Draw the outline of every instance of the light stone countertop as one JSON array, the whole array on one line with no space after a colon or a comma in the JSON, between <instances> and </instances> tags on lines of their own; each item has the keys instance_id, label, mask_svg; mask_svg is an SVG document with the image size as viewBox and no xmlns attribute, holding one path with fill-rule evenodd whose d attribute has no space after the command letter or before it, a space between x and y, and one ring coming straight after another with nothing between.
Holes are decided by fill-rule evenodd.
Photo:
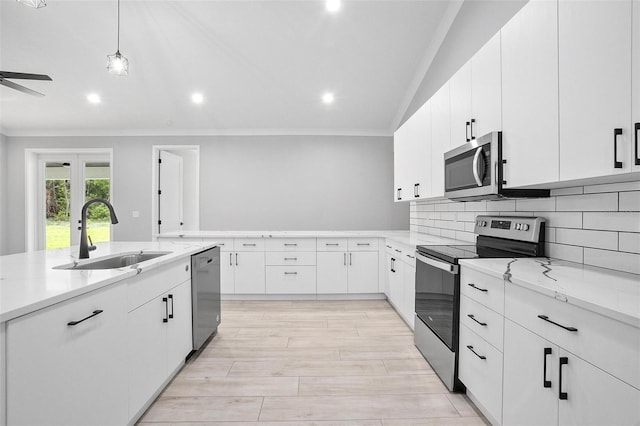
<instances>
[{"instance_id":1,"label":"light stone countertop","mask_svg":"<svg viewBox=\"0 0 640 426\"><path fill-rule=\"evenodd\" d=\"M385 238L406 246L429 245L447 245L445 244L465 245L474 244L475 242L464 241L409 231L395 230L334 231L219 231L213 230L207 231L204 230L200 231L193 231L175 232L153 235L158 238L183 238L187 240L202 238L203 239L228 238L355 238L362 237Z\"/></svg>"},{"instance_id":2,"label":"light stone countertop","mask_svg":"<svg viewBox=\"0 0 640 426\"><path fill-rule=\"evenodd\" d=\"M518 285L537 292L640 328L640 275L632 274L570 262L546 258L519 258L485 259L462 259L459 264L505 280L507 285Z\"/></svg>"},{"instance_id":3,"label":"light stone countertop","mask_svg":"<svg viewBox=\"0 0 640 426\"><path fill-rule=\"evenodd\" d=\"M97 243L97 250L90 253L93 260L103 256L126 252L147 251L168 251L172 253L138 264L137 269L130 266L115 269L97 270L55 270L54 266L68 264L78 260L78 246L67 248L0 256L0 323L89 292L137 275L140 268L142 273L202 251L216 245L211 242L185 241L184 243L166 242L123 242Z\"/></svg>"}]
</instances>

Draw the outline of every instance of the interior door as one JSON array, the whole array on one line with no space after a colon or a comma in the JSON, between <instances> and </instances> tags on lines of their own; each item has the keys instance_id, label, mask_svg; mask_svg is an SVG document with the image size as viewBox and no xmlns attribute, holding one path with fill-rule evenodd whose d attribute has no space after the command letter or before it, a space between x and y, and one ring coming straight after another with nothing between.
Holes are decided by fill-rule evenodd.
<instances>
[{"instance_id":1,"label":"interior door","mask_svg":"<svg viewBox=\"0 0 640 426\"><path fill-rule=\"evenodd\" d=\"M159 153L158 171L159 179L158 202L159 219L158 226L158 233L164 233L177 231L181 230L183 222L183 158L168 151L161 150Z\"/></svg>"}]
</instances>

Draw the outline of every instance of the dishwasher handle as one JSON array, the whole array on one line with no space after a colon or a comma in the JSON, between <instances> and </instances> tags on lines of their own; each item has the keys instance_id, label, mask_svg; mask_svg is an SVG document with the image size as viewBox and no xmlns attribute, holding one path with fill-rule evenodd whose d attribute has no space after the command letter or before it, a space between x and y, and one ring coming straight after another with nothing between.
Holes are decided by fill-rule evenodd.
<instances>
[{"instance_id":1,"label":"dishwasher handle","mask_svg":"<svg viewBox=\"0 0 640 426\"><path fill-rule=\"evenodd\" d=\"M441 270L448 272L452 274L459 274L459 265L452 264L442 261L427 257L416 251L416 260Z\"/></svg>"}]
</instances>

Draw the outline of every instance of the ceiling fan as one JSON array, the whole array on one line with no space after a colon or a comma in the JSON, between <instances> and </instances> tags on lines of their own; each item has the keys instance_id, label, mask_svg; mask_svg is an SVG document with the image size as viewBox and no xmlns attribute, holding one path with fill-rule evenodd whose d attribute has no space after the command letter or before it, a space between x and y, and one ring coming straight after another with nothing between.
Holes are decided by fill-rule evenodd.
<instances>
[{"instance_id":1,"label":"ceiling fan","mask_svg":"<svg viewBox=\"0 0 640 426\"><path fill-rule=\"evenodd\" d=\"M44 94L33 90L16 83L6 80L9 79L15 79L38 80L43 80L52 81L52 78L47 75L41 74L17 73L16 72L0 71L0 85L1 85L29 94L36 96L44 96Z\"/></svg>"}]
</instances>

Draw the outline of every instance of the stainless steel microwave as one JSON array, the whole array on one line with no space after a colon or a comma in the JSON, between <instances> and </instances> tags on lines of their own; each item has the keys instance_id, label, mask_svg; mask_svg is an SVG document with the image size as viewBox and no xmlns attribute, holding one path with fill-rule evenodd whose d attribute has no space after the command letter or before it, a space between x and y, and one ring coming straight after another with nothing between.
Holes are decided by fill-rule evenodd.
<instances>
[{"instance_id":1,"label":"stainless steel microwave","mask_svg":"<svg viewBox=\"0 0 640 426\"><path fill-rule=\"evenodd\" d=\"M445 189L445 197L460 201L493 200L509 198L549 197L550 190L546 189L524 189L504 188L503 166L506 162L502 156L502 132L491 132L481 137L471 140L464 145L444 153Z\"/></svg>"}]
</instances>

